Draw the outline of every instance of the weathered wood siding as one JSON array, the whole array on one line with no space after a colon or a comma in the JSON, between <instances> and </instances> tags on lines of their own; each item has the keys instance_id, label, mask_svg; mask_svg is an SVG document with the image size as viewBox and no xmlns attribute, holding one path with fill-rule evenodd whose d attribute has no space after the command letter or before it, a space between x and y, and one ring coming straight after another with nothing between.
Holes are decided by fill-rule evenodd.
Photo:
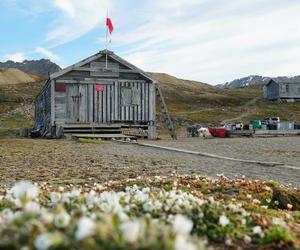
<instances>
[{"instance_id":1,"label":"weathered wood siding","mask_svg":"<svg viewBox=\"0 0 300 250\"><path fill-rule=\"evenodd\" d=\"M57 124L72 123L95 123L99 124L122 123L145 123L151 120L155 121L155 107L153 107L154 99L155 97L153 84L142 80L138 81L126 80L117 80L115 81L102 81L98 83L104 86L104 91L96 92L96 84L65 83L66 85L66 92L55 92L55 119ZM59 83L59 79L55 82Z\"/></svg>"},{"instance_id":2,"label":"weathered wood siding","mask_svg":"<svg viewBox=\"0 0 300 250\"><path fill-rule=\"evenodd\" d=\"M279 87L280 94L280 98L283 99L299 99L300 97L300 83L280 83L280 89Z\"/></svg>"},{"instance_id":3,"label":"weathered wood siding","mask_svg":"<svg viewBox=\"0 0 300 250\"><path fill-rule=\"evenodd\" d=\"M35 104L35 126L40 125L42 125L47 128L50 128L51 122L51 81L47 81L47 82L44 87L40 94L36 97Z\"/></svg>"},{"instance_id":4,"label":"weathered wood siding","mask_svg":"<svg viewBox=\"0 0 300 250\"><path fill-rule=\"evenodd\" d=\"M279 99L279 84L277 82L273 81L269 83L267 87L266 85L266 95L265 93L266 99L271 100L275 100Z\"/></svg>"}]
</instances>

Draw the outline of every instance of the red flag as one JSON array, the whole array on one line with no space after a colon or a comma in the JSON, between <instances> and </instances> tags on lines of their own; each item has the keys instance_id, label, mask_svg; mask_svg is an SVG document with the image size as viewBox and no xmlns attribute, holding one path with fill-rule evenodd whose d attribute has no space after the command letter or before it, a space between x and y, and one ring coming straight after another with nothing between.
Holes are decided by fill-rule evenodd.
<instances>
[{"instance_id":1,"label":"red flag","mask_svg":"<svg viewBox=\"0 0 300 250\"><path fill-rule=\"evenodd\" d=\"M110 34L112 33L114 29L113 24L110 18L107 18L106 21L106 25Z\"/></svg>"}]
</instances>

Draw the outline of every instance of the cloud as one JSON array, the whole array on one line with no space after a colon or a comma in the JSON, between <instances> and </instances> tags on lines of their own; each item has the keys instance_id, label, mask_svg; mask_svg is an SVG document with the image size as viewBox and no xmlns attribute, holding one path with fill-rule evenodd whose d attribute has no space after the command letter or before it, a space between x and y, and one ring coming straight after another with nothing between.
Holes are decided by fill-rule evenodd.
<instances>
[{"instance_id":1,"label":"cloud","mask_svg":"<svg viewBox=\"0 0 300 250\"><path fill-rule=\"evenodd\" d=\"M46 37L46 42L50 43L52 48L53 47L64 44L72 41L84 35L90 31L98 25L100 30L100 23L103 22L110 4L110 0L53 0L54 7L60 12L53 26L52 30L49 31Z\"/></svg>"},{"instance_id":2,"label":"cloud","mask_svg":"<svg viewBox=\"0 0 300 250\"><path fill-rule=\"evenodd\" d=\"M61 59L59 58L60 57L54 54L54 53L49 50L42 47L37 47L35 51L36 52L43 55L44 56L48 59L52 60L53 61Z\"/></svg>"},{"instance_id":3,"label":"cloud","mask_svg":"<svg viewBox=\"0 0 300 250\"><path fill-rule=\"evenodd\" d=\"M113 38L117 48L127 59L146 70L172 73L182 78L195 79L215 84L225 82L234 78L256 73L272 75L299 74L296 69L300 67L300 32L299 19L300 3L290 0L284 3L277 0L262 0L228 1L224 0L196 1L189 5L188 1L178 0L172 4L165 1L162 9L154 8L144 12L144 19L140 19L140 24L133 29L128 30L120 28L123 32L117 32ZM158 6L161 1L153 0L154 4ZM179 6L180 14L173 10Z\"/></svg>"},{"instance_id":4,"label":"cloud","mask_svg":"<svg viewBox=\"0 0 300 250\"><path fill-rule=\"evenodd\" d=\"M16 62L23 62L25 59L25 54L21 52L15 52L17 53L9 54L8 54L4 56L4 60L10 60Z\"/></svg>"}]
</instances>

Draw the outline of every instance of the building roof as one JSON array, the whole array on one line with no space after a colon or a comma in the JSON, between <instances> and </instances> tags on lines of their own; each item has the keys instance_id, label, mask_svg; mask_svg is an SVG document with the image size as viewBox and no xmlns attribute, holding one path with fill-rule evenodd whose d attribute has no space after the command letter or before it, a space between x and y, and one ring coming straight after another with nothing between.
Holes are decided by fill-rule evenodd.
<instances>
[{"instance_id":1,"label":"building roof","mask_svg":"<svg viewBox=\"0 0 300 250\"><path fill-rule=\"evenodd\" d=\"M273 81L274 82L278 84L300 84L300 82L293 82L286 80L279 80L281 81L277 80L271 79L264 85L266 86L270 85Z\"/></svg>"},{"instance_id":2,"label":"building roof","mask_svg":"<svg viewBox=\"0 0 300 250\"><path fill-rule=\"evenodd\" d=\"M55 79L75 69L100 58L107 55L114 60L125 66L146 78L148 80L154 83L158 82L152 78L145 72L117 55L113 52L108 50L103 50L87 58L64 69L54 73L50 75L50 80Z\"/></svg>"}]
</instances>

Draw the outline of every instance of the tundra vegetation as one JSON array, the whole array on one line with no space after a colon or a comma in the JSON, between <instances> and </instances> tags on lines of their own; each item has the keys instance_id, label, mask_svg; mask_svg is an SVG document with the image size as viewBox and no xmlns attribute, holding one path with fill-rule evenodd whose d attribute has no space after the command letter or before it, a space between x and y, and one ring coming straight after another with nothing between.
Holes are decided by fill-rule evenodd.
<instances>
[{"instance_id":1,"label":"tundra vegetation","mask_svg":"<svg viewBox=\"0 0 300 250\"><path fill-rule=\"evenodd\" d=\"M50 183L34 184L22 181L17 183L10 189L2 188L0 203L0 249L84 249L220 249L240 247L244 249L296 249L300 247L300 213L299 209L300 201L300 193L298 189L283 186L274 182L265 182L249 180L242 178L231 179L221 176L217 179L197 176L180 176L175 173L168 177L158 176L151 178L138 178L102 183L87 184L76 186L69 184L53 188Z\"/></svg>"}]
</instances>

